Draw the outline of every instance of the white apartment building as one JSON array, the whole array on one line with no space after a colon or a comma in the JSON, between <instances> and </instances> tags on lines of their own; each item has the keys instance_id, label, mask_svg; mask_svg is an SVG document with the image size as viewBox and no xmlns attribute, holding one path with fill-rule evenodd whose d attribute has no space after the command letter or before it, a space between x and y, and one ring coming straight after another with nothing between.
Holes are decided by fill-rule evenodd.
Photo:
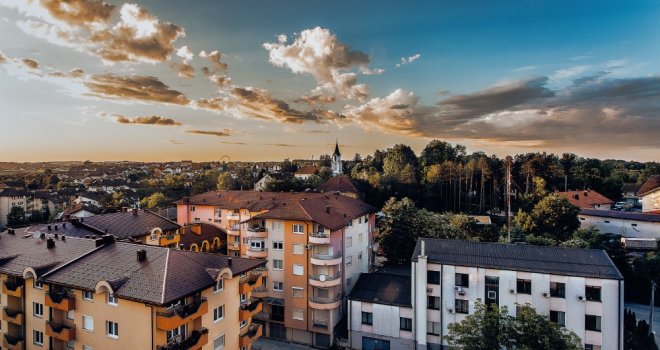
<instances>
[{"instance_id":1,"label":"white apartment building","mask_svg":"<svg viewBox=\"0 0 660 350\"><path fill-rule=\"evenodd\" d=\"M660 215L635 212L612 211L592 210L581 210L578 216L580 222L581 228L588 228L593 227L598 229L601 233L619 235L624 238L645 238L660 239Z\"/></svg>"}]
</instances>

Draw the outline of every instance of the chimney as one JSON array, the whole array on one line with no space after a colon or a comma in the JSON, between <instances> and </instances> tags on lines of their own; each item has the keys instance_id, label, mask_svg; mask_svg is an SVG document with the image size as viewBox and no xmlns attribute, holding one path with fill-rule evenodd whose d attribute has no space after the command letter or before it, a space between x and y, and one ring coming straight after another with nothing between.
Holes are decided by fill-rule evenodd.
<instances>
[{"instance_id":1,"label":"chimney","mask_svg":"<svg viewBox=\"0 0 660 350\"><path fill-rule=\"evenodd\" d=\"M81 217L80 220L81 223L84 222L84 217Z\"/></svg>"},{"instance_id":2,"label":"chimney","mask_svg":"<svg viewBox=\"0 0 660 350\"><path fill-rule=\"evenodd\" d=\"M57 231L58 231L58 226L56 225L54 225L54 230Z\"/></svg>"},{"instance_id":3,"label":"chimney","mask_svg":"<svg viewBox=\"0 0 660 350\"><path fill-rule=\"evenodd\" d=\"M48 238L47 241L47 249L51 249L55 247L55 243L54 239L50 238Z\"/></svg>"},{"instance_id":4,"label":"chimney","mask_svg":"<svg viewBox=\"0 0 660 350\"><path fill-rule=\"evenodd\" d=\"M137 260L138 262L142 262L146 260L147 258L147 252L145 249L141 249L137 251Z\"/></svg>"},{"instance_id":5,"label":"chimney","mask_svg":"<svg viewBox=\"0 0 660 350\"><path fill-rule=\"evenodd\" d=\"M45 237L45 233L40 233L40 234L39 238L42 239L46 238Z\"/></svg>"},{"instance_id":6,"label":"chimney","mask_svg":"<svg viewBox=\"0 0 660 350\"><path fill-rule=\"evenodd\" d=\"M122 212L128 212L128 209L130 208L126 207L122 207Z\"/></svg>"},{"instance_id":7,"label":"chimney","mask_svg":"<svg viewBox=\"0 0 660 350\"><path fill-rule=\"evenodd\" d=\"M54 235L55 240L56 239L58 239L58 235L56 232Z\"/></svg>"},{"instance_id":8,"label":"chimney","mask_svg":"<svg viewBox=\"0 0 660 350\"><path fill-rule=\"evenodd\" d=\"M97 238L99 239L95 239L95 246L98 247L105 245L103 244L105 243L103 238Z\"/></svg>"},{"instance_id":9,"label":"chimney","mask_svg":"<svg viewBox=\"0 0 660 350\"><path fill-rule=\"evenodd\" d=\"M65 237L63 234L61 237L62 242L63 241L65 241Z\"/></svg>"},{"instance_id":10,"label":"chimney","mask_svg":"<svg viewBox=\"0 0 660 350\"><path fill-rule=\"evenodd\" d=\"M50 231L51 231L51 225L47 225L47 230Z\"/></svg>"},{"instance_id":11,"label":"chimney","mask_svg":"<svg viewBox=\"0 0 660 350\"><path fill-rule=\"evenodd\" d=\"M421 252L421 256L425 256L425 241L423 240L421 240L420 247Z\"/></svg>"},{"instance_id":12,"label":"chimney","mask_svg":"<svg viewBox=\"0 0 660 350\"><path fill-rule=\"evenodd\" d=\"M62 228L65 229L66 228L66 224L64 221L62 224Z\"/></svg>"},{"instance_id":13,"label":"chimney","mask_svg":"<svg viewBox=\"0 0 660 350\"><path fill-rule=\"evenodd\" d=\"M232 259L230 256L227 261L228 265L229 266L231 267L233 263Z\"/></svg>"},{"instance_id":14,"label":"chimney","mask_svg":"<svg viewBox=\"0 0 660 350\"><path fill-rule=\"evenodd\" d=\"M136 208L132 208L132 210L133 216L137 216L138 214L138 209Z\"/></svg>"}]
</instances>

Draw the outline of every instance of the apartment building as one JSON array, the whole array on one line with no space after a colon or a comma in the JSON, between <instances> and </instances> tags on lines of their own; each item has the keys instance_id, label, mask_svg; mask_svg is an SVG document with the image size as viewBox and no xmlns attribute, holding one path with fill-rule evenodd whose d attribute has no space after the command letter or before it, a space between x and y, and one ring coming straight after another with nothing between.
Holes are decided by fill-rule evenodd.
<instances>
[{"instance_id":1,"label":"apartment building","mask_svg":"<svg viewBox=\"0 0 660 350\"><path fill-rule=\"evenodd\" d=\"M257 315L258 322L264 325L264 336L323 347L330 347L334 341L335 328L346 311L346 297L362 272L368 272L373 258L371 249L375 224L375 208L357 199L337 194L311 193L283 193L240 191L219 191L205 193L181 200L177 202L178 223L183 225L196 222L204 222L219 226L227 231L228 239L227 249L230 255L269 260L267 266L261 273L263 287L255 290L256 296L264 298L264 311Z\"/></svg>"},{"instance_id":2,"label":"apartment building","mask_svg":"<svg viewBox=\"0 0 660 350\"><path fill-rule=\"evenodd\" d=\"M57 234L23 235L21 231L0 234L0 300L3 310L0 326L2 333L2 349L106 350L135 349L167 350L180 349L206 350L229 349L250 349L252 343L262 334L262 325L252 324L252 317L262 309L261 300L253 298L251 291L260 281L252 271L264 265L264 261L193 252L117 241L110 234L96 239L68 237Z\"/></svg>"},{"instance_id":3,"label":"apartment building","mask_svg":"<svg viewBox=\"0 0 660 350\"><path fill-rule=\"evenodd\" d=\"M412 312L407 309L407 298L396 299L394 291L377 293L358 289L351 295L351 319L349 323L351 347L357 349L386 349L393 348L444 349L447 345L443 338L448 332L448 325L465 319L474 309L476 301L508 307L510 314L515 315L517 305L530 304L540 314L548 316L551 320L574 332L581 338L585 349L612 350L623 348L623 278L606 253L600 250L518 245L435 239L423 239L418 242L413 257L410 286ZM400 288L405 282L395 283L395 277L374 277L367 274L360 278L375 279L384 288Z\"/></svg>"},{"instance_id":4,"label":"apartment building","mask_svg":"<svg viewBox=\"0 0 660 350\"><path fill-rule=\"evenodd\" d=\"M10 212L13 207L22 207L27 214L31 210L32 202L32 198L29 192L23 190L19 190L11 188L6 188L1 190L0 191L0 227L5 227L7 224L7 216Z\"/></svg>"}]
</instances>

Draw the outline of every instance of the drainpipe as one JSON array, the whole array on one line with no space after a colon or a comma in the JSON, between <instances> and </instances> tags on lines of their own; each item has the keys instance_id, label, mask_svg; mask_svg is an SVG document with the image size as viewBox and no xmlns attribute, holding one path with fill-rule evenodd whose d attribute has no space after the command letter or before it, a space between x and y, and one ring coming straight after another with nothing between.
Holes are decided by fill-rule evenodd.
<instances>
[{"instance_id":1,"label":"drainpipe","mask_svg":"<svg viewBox=\"0 0 660 350\"><path fill-rule=\"evenodd\" d=\"M151 315L151 349L153 349L155 350L155 346L154 341L155 341L154 336L155 331L154 328L154 316L155 312L153 306L149 306Z\"/></svg>"}]
</instances>

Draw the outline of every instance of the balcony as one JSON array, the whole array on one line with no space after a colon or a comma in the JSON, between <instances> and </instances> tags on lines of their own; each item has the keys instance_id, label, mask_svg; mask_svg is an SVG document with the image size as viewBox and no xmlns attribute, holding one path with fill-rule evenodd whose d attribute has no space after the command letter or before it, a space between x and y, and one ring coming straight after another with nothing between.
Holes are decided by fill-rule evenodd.
<instances>
[{"instance_id":1,"label":"balcony","mask_svg":"<svg viewBox=\"0 0 660 350\"><path fill-rule=\"evenodd\" d=\"M325 274L309 275L309 284L316 287L329 287L336 286L341 284L341 275L340 270L332 274Z\"/></svg>"},{"instance_id":2,"label":"balcony","mask_svg":"<svg viewBox=\"0 0 660 350\"><path fill-rule=\"evenodd\" d=\"M164 312L157 312L156 323L157 328L163 330L171 330L200 317L208 312L208 304L206 298L200 300L189 304L176 306Z\"/></svg>"},{"instance_id":3,"label":"balcony","mask_svg":"<svg viewBox=\"0 0 660 350\"><path fill-rule=\"evenodd\" d=\"M56 292L52 291L47 291L45 301L46 306L49 307L66 312L73 310L75 307L75 300L74 296L65 291Z\"/></svg>"},{"instance_id":4,"label":"balcony","mask_svg":"<svg viewBox=\"0 0 660 350\"><path fill-rule=\"evenodd\" d=\"M227 245L228 250L240 251L240 242L228 242Z\"/></svg>"},{"instance_id":5,"label":"balcony","mask_svg":"<svg viewBox=\"0 0 660 350\"><path fill-rule=\"evenodd\" d=\"M315 296L309 298L309 306L314 309L321 310L329 310L337 308L341 305L342 300L341 293L336 296L331 298Z\"/></svg>"},{"instance_id":6,"label":"balcony","mask_svg":"<svg viewBox=\"0 0 660 350\"><path fill-rule=\"evenodd\" d=\"M227 228L227 234L233 236L240 236L240 227L238 226L231 226Z\"/></svg>"},{"instance_id":7,"label":"balcony","mask_svg":"<svg viewBox=\"0 0 660 350\"><path fill-rule=\"evenodd\" d=\"M255 258L267 258L268 256L268 249L264 247L253 247L249 246L247 250L246 254L248 257Z\"/></svg>"},{"instance_id":8,"label":"balcony","mask_svg":"<svg viewBox=\"0 0 660 350\"><path fill-rule=\"evenodd\" d=\"M240 221L240 214L236 213L230 213L226 215L227 219L228 220Z\"/></svg>"},{"instance_id":9,"label":"balcony","mask_svg":"<svg viewBox=\"0 0 660 350\"><path fill-rule=\"evenodd\" d=\"M252 296L256 298L264 298L268 296L268 294L267 287L262 285L262 286L256 288L252 290Z\"/></svg>"},{"instance_id":10,"label":"balcony","mask_svg":"<svg viewBox=\"0 0 660 350\"><path fill-rule=\"evenodd\" d=\"M241 321L246 320L255 315L263 310L263 305L262 300L257 298L253 298L249 303L243 304L240 307L240 313L239 318Z\"/></svg>"},{"instance_id":11,"label":"balcony","mask_svg":"<svg viewBox=\"0 0 660 350\"><path fill-rule=\"evenodd\" d=\"M329 328L329 322L326 320L315 319L313 320L312 321L312 326L317 329L326 330L326 332Z\"/></svg>"},{"instance_id":12,"label":"balcony","mask_svg":"<svg viewBox=\"0 0 660 350\"><path fill-rule=\"evenodd\" d=\"M166 345L157 347L158 350L197 350L201 348L208 343L208 329L203 328L199 331L192 331L190 336L183 340L176 338L172 340Z\"/></svg>"},{"instance_id":13,"label":"balcony","mask_svg":"<svg viewBox=\"0 0 660 350\"><path fill-rule=\"evenodd\" d=\"M310 260L311 264L319 266L332 266L337 265L342 263L342 256L340 252L333 253L313 254Z\"/></svg>"},{"instance_id":14,"label":"balcony","mask_svg":"<svg viewBox=\"0 0 660 350\"><path fill-rule=\"evenodd\" d=\"M177 244L180 240L180 236L177 234L173 234L171 235L161 236L159 240L159 245L162 246L168 246L172 244Z\"/></svg>"},{"instance_id":15,"label":"balcony","mask_svg":"<svg viewBox=\"0 0 660 350\"><path fill-rule=\"evenodd\" d=\"M267 229L264 227L258 226L256 227L249 227L247 230L247 237L250 238L266 238L268 235Z\"/></svg>"},{"instance_id":16,"label":"balcony","mask_svg":"<svg viewBox=\"0 0 660 350\"><path fill-rule=\"evenodd\" d=\"M48 336L60 340L64 342L68 342L72 341L76 339L75 330L75 325L67 325L56 323L51 321L47 321L46 334Z\"/></svg>"},{"instance_id":17,"label":"balcony","mask_svg":"<svg viewBox=\"0 0 660 350\"><path fill-rule=\"evenodd\" d=\"M241 294L247 294L256 288L263 286L261 275L256 273L249 273L247 277L240 281L239 290Z\"/></svg>"},{"instance_id":18,"label":"balcony","mask_svg":"<svg viewBox=\"0 0 660 350\"><path fill-rule=\"evenodd\" d=\"M330 235L323 232L316 232L318 233L314 233L309 236L309 243L312 244L330 244Z\"/></svg>"},{"instance_id":19,"label":"balcony","mask_svg":"<svg viewBox=\"0 0 660 350\"><path fill-rule=\"evenodd\" d=\"M245 347L249 347L249 345L262 336L262 326L258 324L252 324L248 327L248 331L240 336L239 346L242 348Z\"/></svg>"},{"instance_id":20,"label":"balcony","mask_svg":"<svg viewBox=\"0 0 660 350\"><path fill-rule=\"evenodd\" d=\"M7 280L5 281L4 282L4 293L10 296L15 296L13 297L21 298L23 293L23 288L24 282L23 280L17 281L13 281Z\"/></svg>"},{"instance_id":21,"label":"balcony","mask_svg":"<svg viewBox=\"0 0 660 350\"><path fill-rule=\"evenodd\" d=\"M3 310L4 310L2 318L4 320L8 322L19 326L23 324L23 312L19 310L13 310L7 307L4 307Z\"/></svg>"},{"instance_id":22,"label":"balcony","mask_svg":"<svg viewBox=\"0 0 660 350\"><path fill-rule=\"evenodd\" d=\"M7 349L11 350L16 349L22 349L23 347L24 338L21 336L13 336L6 333L5 332L3 339L3 349Z\"/></svg>"}]
</instances>

